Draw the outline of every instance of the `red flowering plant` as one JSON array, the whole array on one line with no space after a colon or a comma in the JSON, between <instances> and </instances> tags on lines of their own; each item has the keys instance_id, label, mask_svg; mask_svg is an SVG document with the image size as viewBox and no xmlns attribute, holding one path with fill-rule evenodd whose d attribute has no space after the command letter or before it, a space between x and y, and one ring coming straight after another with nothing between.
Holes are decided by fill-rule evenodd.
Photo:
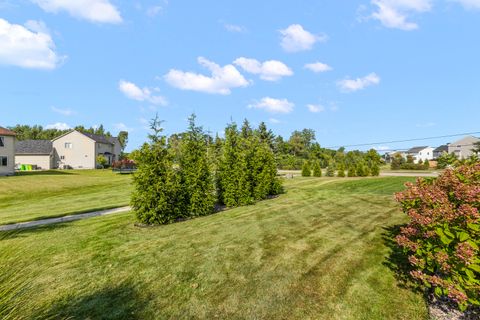
<instances>
[{"instance_id":1,"label":"red flowering plant","mask_svg":"<svg viewBox=\"0 0 480 320\"><path fill-rule=\"evenodd\" d=\"M410 218L409 224L401 230L400 234L396 238L397 244L404 249L409 256L409 262L414 270L409 273L415 281L432 290L437 297L445 296L456 302L461 310L465 310L469 305L480 305L480 202L480 162L463 165L454 169L449 169L436 179L418 179L416 183L407 183L405 191L396 194L396 200L401 203L404 211Z\"/></svg>"},{"instance_id":2,"label":"red flowering plant","mask_svg":"<svg viewBox=\"0 0 480 320\"><path fill-rule=\"evenodd\" d=\"M116 161L112 164L112 168L117 170L120 169L134 169L136 168L136 164L135 161L128 159L124 158L124 159L117 161Z\"/></svg>"}]
</instances>

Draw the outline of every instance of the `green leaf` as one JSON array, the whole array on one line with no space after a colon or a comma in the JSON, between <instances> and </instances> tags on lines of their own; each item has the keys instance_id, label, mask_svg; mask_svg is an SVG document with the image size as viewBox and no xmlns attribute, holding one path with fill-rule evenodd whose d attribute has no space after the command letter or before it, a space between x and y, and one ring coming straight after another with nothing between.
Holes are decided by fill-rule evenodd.
<instances>
[{"instance_id":1,"label":"green leaf","mask_svg":"<svg viewBox=\"0 0 480 320\"><path fill-rule=\"evenodd\" d=\"M480 231L480 225L478 224L468 223L467 226L469 229L476 231Z\"/></svg>"},{"instance_id":2,"label":"green leaf","mask_svg":"<svg viewBox=\"0 0 480 320\"><path fill-rule=\"evenodd\" d=\"M468 266L468 268L477 272L480 272L480 265L472 264Z\"/></svg>"},{"instance_id":3,"label":"green leaf","mask_svg":"<svg viewBox=\"0 0 480 320\"><path fill-rule=\"evenodd\" d=\"M463 242L469 239L470 237L468 233L462 231L462 232L457 233L457 236L460 242Z\"/></svg>"},{"instance_id":4,"label":"green leaf","mask_svg":"<svg viewBox=\"0 0 480 320\"><path fill-rule=\"evenodd\" d=\"M469 243L474 249L479 250L479 246L473 241L472 240L468 240L467 243Z\"/></svg>"},{"instance_id":5,"label":"green leaf","mask_svg":"<svg viewBox=\"0 0 480 320\"><path fill-rule=\"evenodd\" d=\"M475 280L475 275L470 269L466 269L465 272L469 278L471 280Z\"/></svg>"},{"instance_id":6,"label":"green leaf","mask_svg":"<svg viewBox=\"0 0 480 320\"><path fill-rule=\"evenodd\" d=\"M443 292L441 288L439 287L435 287L434 291L435 295L440 296L444 295L443 294Z\"/></svg>"}]
</instances>

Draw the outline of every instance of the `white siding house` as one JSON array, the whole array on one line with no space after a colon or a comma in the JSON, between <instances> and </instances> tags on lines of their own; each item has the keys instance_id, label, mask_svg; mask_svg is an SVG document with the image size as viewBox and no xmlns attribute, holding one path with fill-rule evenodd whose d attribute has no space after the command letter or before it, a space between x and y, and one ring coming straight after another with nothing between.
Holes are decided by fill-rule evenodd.
<instances>
[{"instance_id":1,"label":"white siding house","mask_svg":"<svg viewBox=\"0 0 480 320\"><path fill-rule=\"evenodd\" d=\"M421 159L423 163L426 160L433 160L434 156L433 155L434 148L426 146L422 146L420 147L416 147L412 148L406 152L407 156L409 155L413 157L414 161L414 163L418 163Z\"/></svg>"},{"instance_id":2,"label":"white siding house","mask_svg":"<svg viewBox=\"0 0 480 320\"><path fill-rule=\"evenodd\" d=\"M15 151L16 135L14 132L0 126L0 175L13 175L15 172L15 163L14 159Z\"/></svg>"},{"instance_id":3,"label":"white siding house","mask_svg":"<svg viewBox=\"0 0 480 320\"><path fill-rule=\"evenodd\" d=\"M56 167L61 168L90 169L97 168L97 156L103 156L110 165L115 161L119 160L121 150L121 146L118 139L114 137L110 137L79 132L79 131L74 130L52 140L54 152L54 162Z\"/></svg>"}]
</instances>

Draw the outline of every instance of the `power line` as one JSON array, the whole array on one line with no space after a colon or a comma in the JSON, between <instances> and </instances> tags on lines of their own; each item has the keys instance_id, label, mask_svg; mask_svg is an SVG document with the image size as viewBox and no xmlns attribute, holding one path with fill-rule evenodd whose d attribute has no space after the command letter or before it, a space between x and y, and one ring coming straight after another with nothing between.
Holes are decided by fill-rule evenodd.
<instances>
[{"instance_id":1,"label":"power line","mask_svg":"<svg viewBox=\"0 0 480 320\"><path fill-rule=\"evenodd\" d=\"M447 135L431 137L419 138L400 140L386 141L370 143L355 144L349 145L341 145L326 147L328 149L337 149L342 147L347 148L355 147L370 146L384 144L400 143L407 142L420 141L437 139L454 137L471 135L480 134L480 132L469 132L467 133L463 133Z\"/></svg>"}]
</instances>

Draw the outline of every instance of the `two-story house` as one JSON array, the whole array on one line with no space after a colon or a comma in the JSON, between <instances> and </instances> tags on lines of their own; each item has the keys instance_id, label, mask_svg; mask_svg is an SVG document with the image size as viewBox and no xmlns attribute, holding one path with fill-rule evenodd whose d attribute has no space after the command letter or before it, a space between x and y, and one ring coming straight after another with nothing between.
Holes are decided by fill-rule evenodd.
<instances>
[{"instance_id":1,"label":"two-story house","mask_svg":"<svg viewBox=\"0 0 480 320\"><path fill-rule=\"evenodd\" d=\"M480 142L480 138L479 138L472 136L467 136L463 138L448 145L448 153L452 154L452 153L456 155L458 159L464 159L468 158L474 154L473 149L475 149L475 143Z\"/></svg>"},{"instance_id":2,"label":"two-story house","mask_svg":"<svg viewBox=\"0 0 480 320\"><path fill-rule=\"evenodd\" d=\"M0 127L0 175L13 175L15 172L15 160L14 162L16 136L15 132L2 127Z\"/></svg>"},{"instance_id":3,"label":"two-story house","mask_svg":"<svg viewBox=\"0 0 480 320\"><path fill-rule=\"evenodd\" d=\"M111 165L115 161L119 160L121 153L121 145L118 138L80 132L80 131L73 130L52 140L54 156L54 163L56 168L92 169L98 167L97 157L102 155L106 160L107 164Z\"/></svg>"},{"instance_id":4,"label":"two-story house","mask_svg":"<svg viewBox=\"0 0 480 320\"><path fill-rule=\"evenodd\" d=\"M434 148L426 146L419 146L421 147L416 147L409 149L406 153L407 156L412 156L414 160L414 163L418 163L421 159L423 163L426 160L432 160L433 158L433 154Z\"/></svg>"}]
</instances>

